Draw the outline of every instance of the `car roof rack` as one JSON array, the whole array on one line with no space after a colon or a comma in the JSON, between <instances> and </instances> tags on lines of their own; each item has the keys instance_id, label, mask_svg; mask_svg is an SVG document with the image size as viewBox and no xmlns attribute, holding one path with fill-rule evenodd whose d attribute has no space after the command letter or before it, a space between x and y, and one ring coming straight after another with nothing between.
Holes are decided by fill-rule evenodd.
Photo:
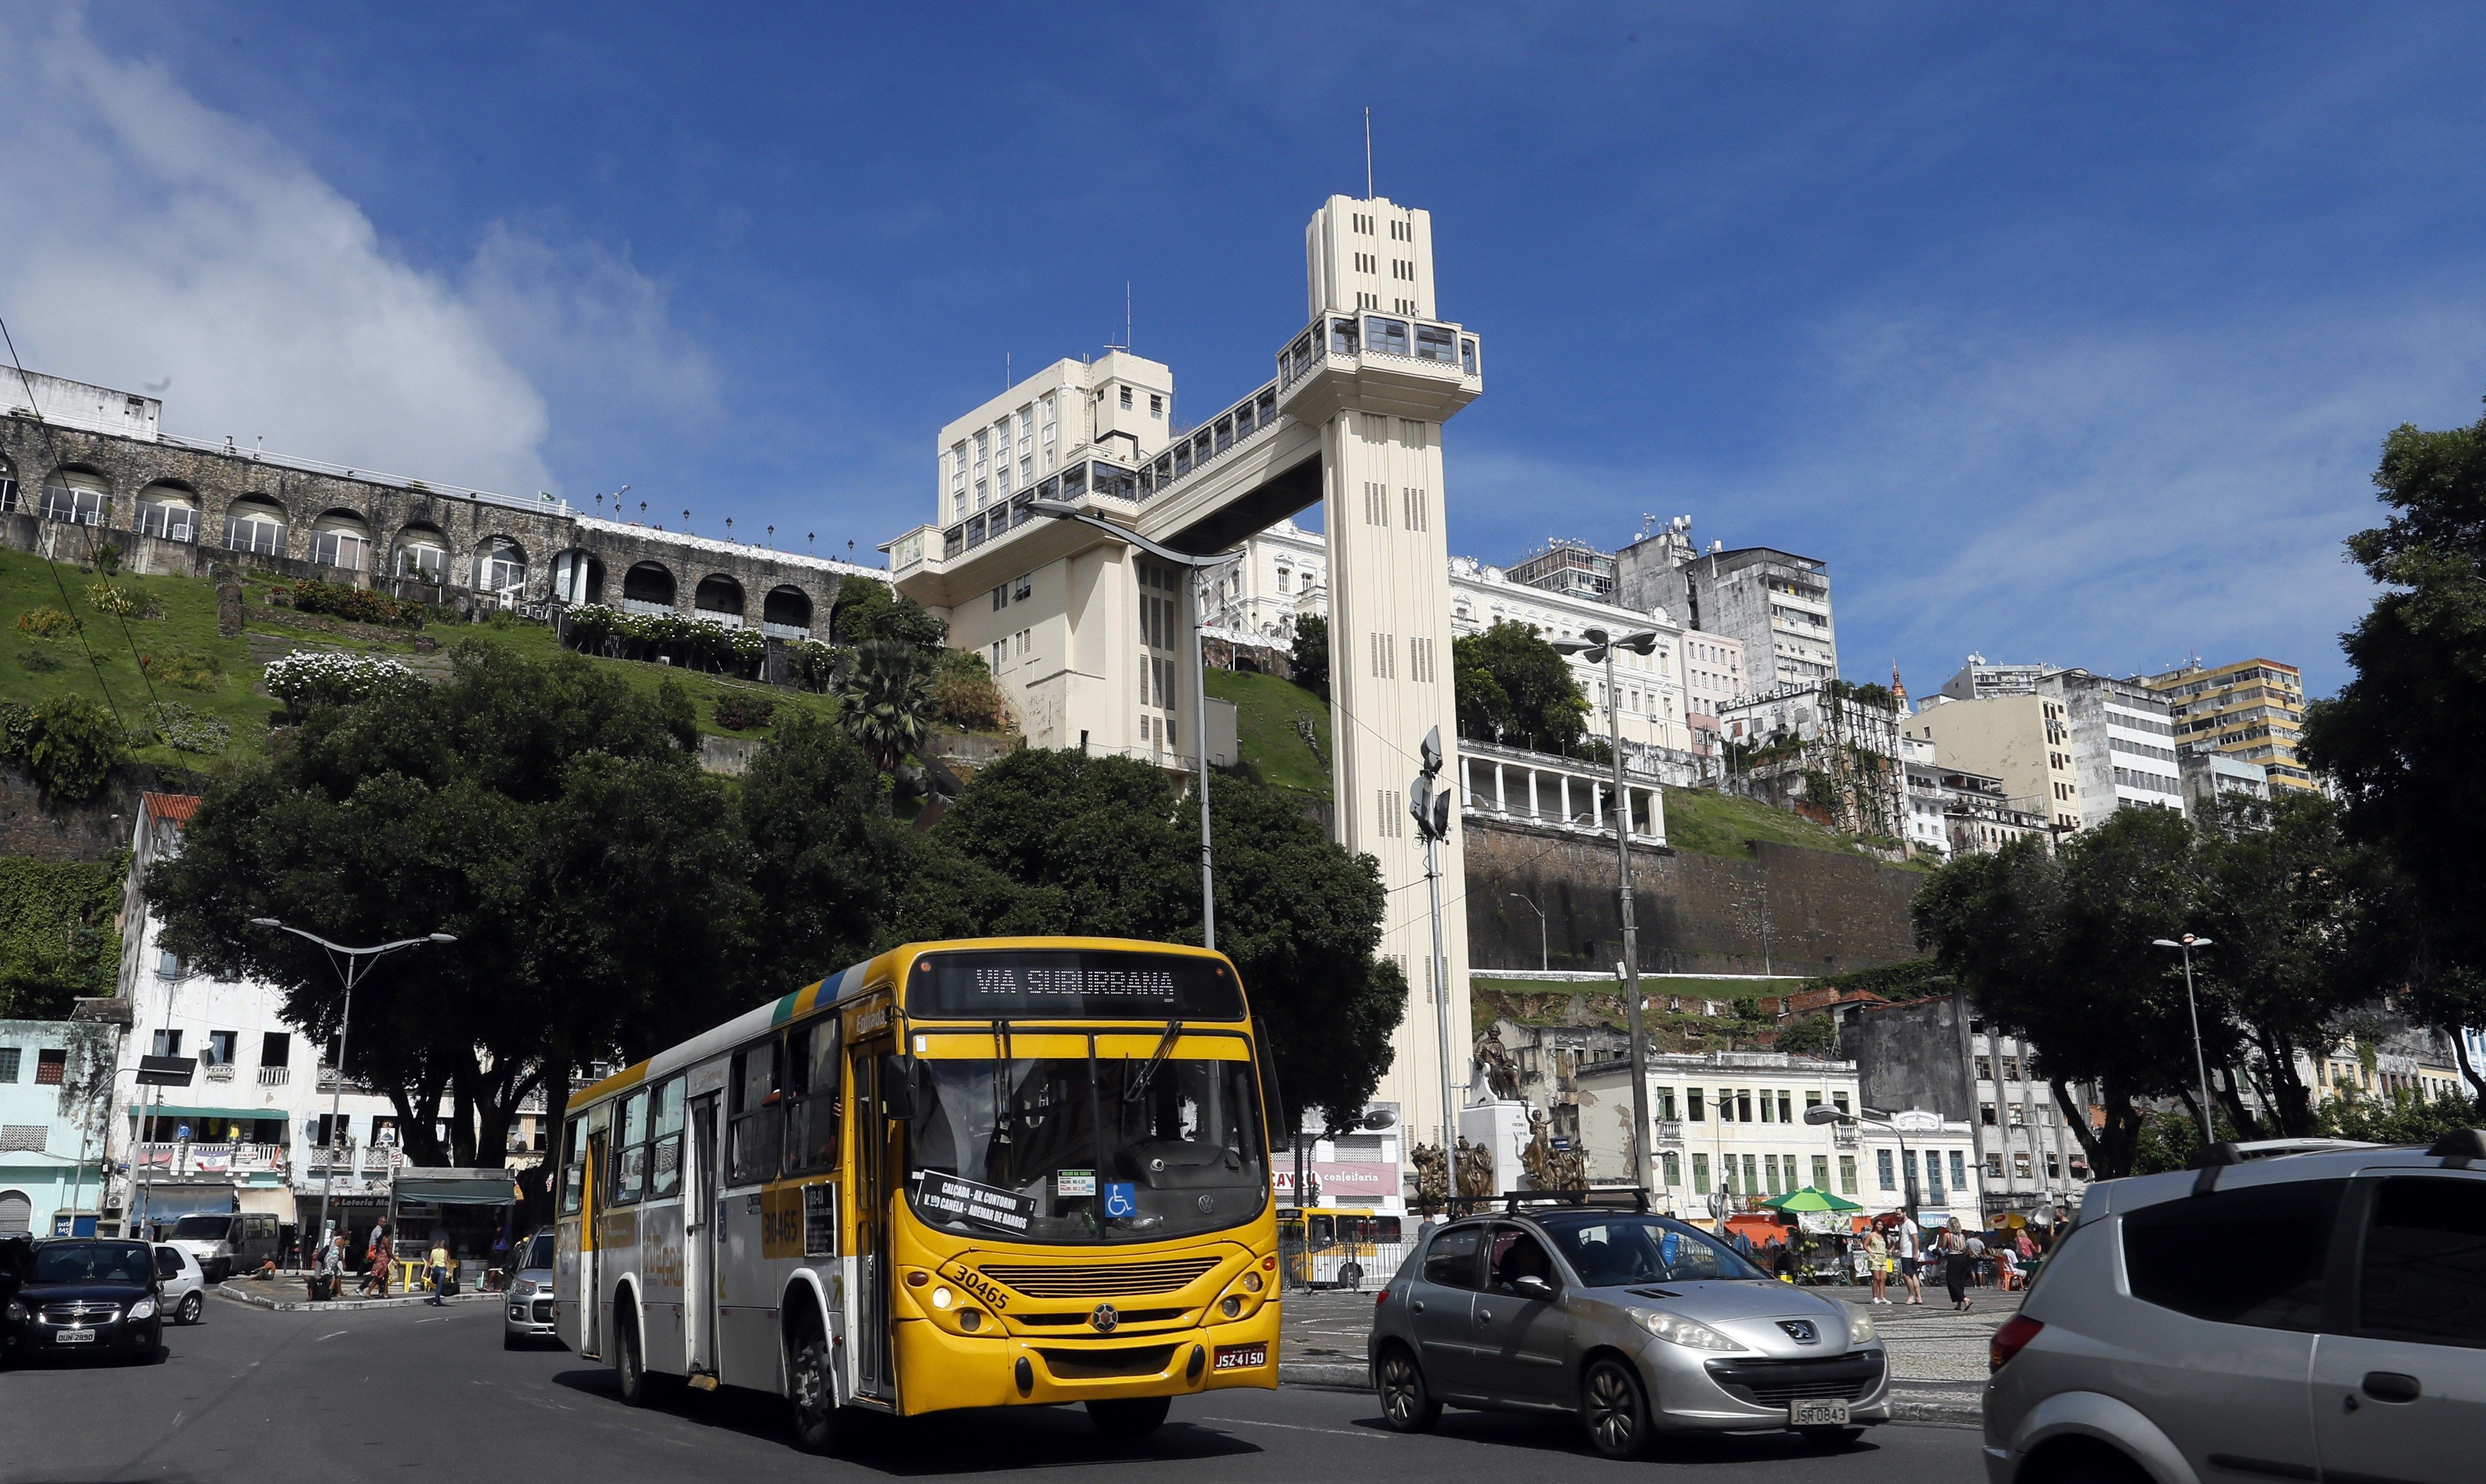
<instances>
[{"instance_id":1,"label":"car roof rack","mask_svg":"<svg viewBox=\"0 0 2486 1484\"><path fill-rule=\"evenodd\" d=\"M2315 1137L2299 1137L2247 1141L2219 1140L2197 1150L2187 1167L2198 1172L2192 1194L2198 1196L2215 1192L2222 1169L2248 1161L2300 1154L2334 1152L2383 1147L2367 1141Z\"/></svg>"},{"instance_id":2,"label":"car roof rack","mask_svg":"<svg viewBox=\"0 0 2486 1484\"><path fill-rule=\"evenodd\" d=\"M1650 1210L1648 1192L1644 1188L1618 1188L1510 1191L1497 1196L1461 1197L1451 1203L1454 1215L1476 1214L1498 1207L1503 1214L1516 1215L1532 1209L1560 1208L1624 1209L1644 1213Z\"/></svg>"},{"instance_id":3,"label":"car roof rack","mask_svg":"<svg viewBox=\"0 0 2486 1484\"><path fill-rule=\"evenodd\" d=\"M2445 1159L2460 1168L2470 1168L2469 1162L2486 1159L2486 1129L2472 1128L2450 1131L2440 1138L2425 1151L2428 1156Z\"/></svg>"}]
</instances>

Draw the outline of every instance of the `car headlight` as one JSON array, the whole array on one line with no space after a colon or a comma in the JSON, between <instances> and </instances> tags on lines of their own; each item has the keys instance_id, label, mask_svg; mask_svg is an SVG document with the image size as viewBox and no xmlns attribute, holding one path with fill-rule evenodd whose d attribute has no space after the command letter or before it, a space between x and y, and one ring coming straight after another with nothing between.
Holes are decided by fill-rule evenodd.
<instances>
[{"instance_id":1,"label":"car headlight","mask_svg":"<svg viewBox=\"0 0 2486 1484\"><path fill-rule=\"evenodd\" d=\"M1641 1325L1657 1337L1671 1343L1698 1350L1720 1351L1736 1351L1746 1348L1704 1324L1661 1311L1634 1310L1634 1316Z\"/></svg>"},{"instance_id":2,"label":"car headlight","mask_svg":"<svg viewBox=\"0 0 2486 1484\"><path fill-rule=\"evenodd\" d=\"M536 1285L533 1280L520 1279L514 1283L511 1290L514 1297L521 1298L531 1297L536 1291Z\"/></svg>"},{"instance_id":3,"label":"car headlight","mask_svg":"<svg viewBox=\"0 0 2486 1484\"><path fill-rule=\"evenodd\" d=\"M142 1298L130 1305L126 1317L133 1322L152 1318L156 1312L156 1303L151 1298Z\"/></svg>"},{"instance_id":4,"label":"car headlight","mask_svg":"<svg viewBox=\"0 0 2486 1484\"><path fill-rule=\"evenodd\" d=\"M1871 1316L1864 1310L1848 1305L1848 1339L1851 1347L1866 1344L1878 1338L1878 1330Z\"/></svg>"}]
</instances>

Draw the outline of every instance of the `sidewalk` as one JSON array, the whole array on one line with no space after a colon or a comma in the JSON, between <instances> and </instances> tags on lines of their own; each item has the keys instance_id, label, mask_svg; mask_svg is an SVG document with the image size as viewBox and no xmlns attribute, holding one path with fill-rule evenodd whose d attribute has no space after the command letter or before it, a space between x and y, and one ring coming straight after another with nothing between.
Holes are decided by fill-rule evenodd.
<instances>
[{"instance_id":1,"label":"sidewalk","mask_svg":"<svg viewBox=\"0 0 2486 1484\"><path fill-rule=\"evenodd\" d=\"M411 1306L428 1303L429 1295L397 1293L388 1298L363 1299L345 1292L331 1301L313 1303L306 1298L301 1274L271 1280L252 1278L230 1278L212 1289L219 1298L279 1312L292 1312L312 1310L373 1309ZM506 1301L503 1293L472 1291L452 1295L443 1302L450 1305Z\"/></svg>"}]
</instances>

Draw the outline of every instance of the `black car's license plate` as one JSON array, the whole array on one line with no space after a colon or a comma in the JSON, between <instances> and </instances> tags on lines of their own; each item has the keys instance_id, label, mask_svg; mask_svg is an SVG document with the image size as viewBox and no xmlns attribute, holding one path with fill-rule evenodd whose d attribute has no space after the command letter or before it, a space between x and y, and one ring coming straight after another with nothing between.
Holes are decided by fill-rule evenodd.
<instances>
[{"instance_id":1,"label":"black car's license plate","mask_svg":"<svg viewBox=\"0 0 2486 1484\"><path fill-rule=\"evenodd\" d=\"M1796 1427L1846 1425L1849 1421L1849 1404L1840 1398L1798 1399L1789 1405L1789 1426Z\"/></svg>"},{"instance_id":2,"label":"black car's license plate","mask_svg":"<svg viewBox=\"0 0 2486 1484\"><path fill-rule=\"evenodd\" d=\"M95 1331L81 1329L66 1329L56 1332L55 1343L68 1344L92 1343L97 1338Z\"/></svg>"}]
</instances>

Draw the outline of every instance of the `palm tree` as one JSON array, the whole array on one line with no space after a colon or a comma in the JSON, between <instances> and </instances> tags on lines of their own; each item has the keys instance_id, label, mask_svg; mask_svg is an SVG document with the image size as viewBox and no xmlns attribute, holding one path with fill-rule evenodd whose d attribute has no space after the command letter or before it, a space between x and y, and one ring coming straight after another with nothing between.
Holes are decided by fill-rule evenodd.
<instances>
[{"instance_id":1,"label":"palm tree","mask_svg":"<svg viewBox=\"0 0 2486 1484\"><path fill-rule=\"evenodd\" d=\"M841 694L840 717L847 732L882 771L895 773L926 739L930 722L929 668L920 647L900 642L872 642L856 647Z\"/></svg>"}]
</instances>

